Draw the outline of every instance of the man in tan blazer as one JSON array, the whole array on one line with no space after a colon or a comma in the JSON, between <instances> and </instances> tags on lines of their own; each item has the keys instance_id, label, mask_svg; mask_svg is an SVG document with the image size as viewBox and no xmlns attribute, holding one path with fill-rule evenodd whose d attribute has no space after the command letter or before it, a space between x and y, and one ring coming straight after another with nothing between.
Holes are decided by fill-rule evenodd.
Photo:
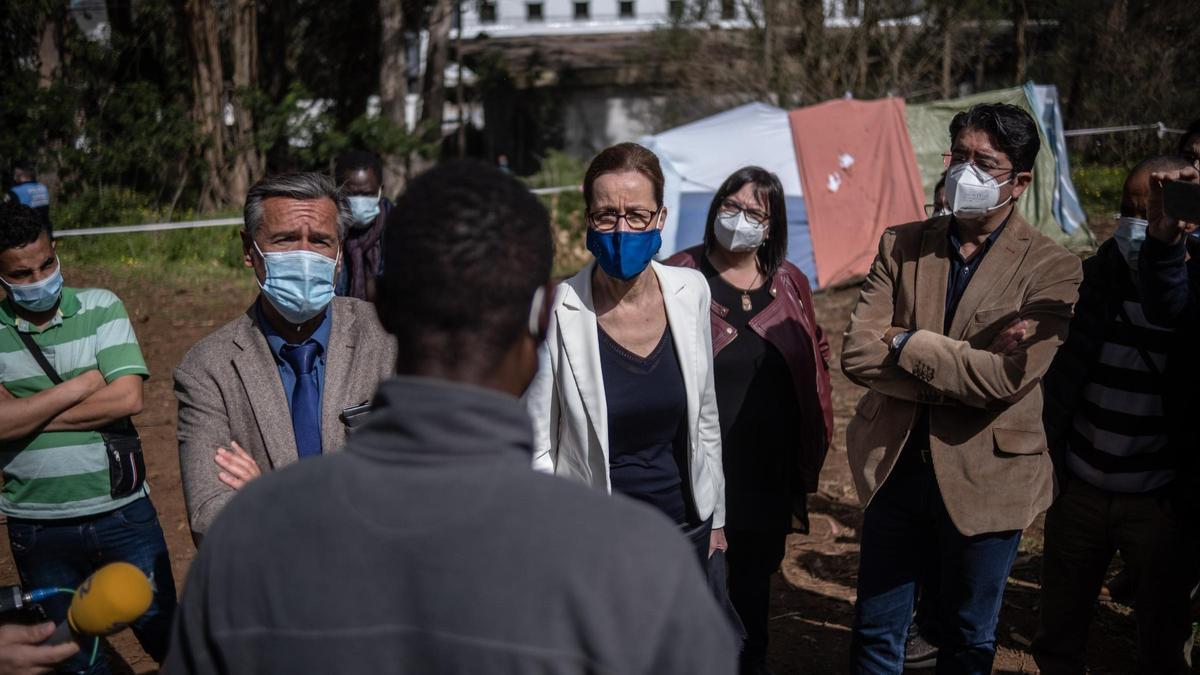
<instances>
[{"instance_id":1,"label":"man in tan blazer","mask_svg":"<svg viewBox=\"0 0 1200 675\"><path fill-rule=\"evenodd\" d=\"M957 115L951 124L946 196L952 214L890 228L885 233L845 335L842 365L848 378L868 388L847 430L847 449L854 479L865 512L852 651L854 673L901 673L916 585L921 584L922 634L939 649L939 673L990 673L995 649L995 628L1005 583L1024 528L1051 503L1054 476L1043 430L1040 380L1066 334L1081 277L1080 260L1024 222L1014 205L1029 184L1040 141L1035 123L1023 109L990 103Z\"/></svg>"},{"instance_id":2,"label":"man in tan blazer","mask_svg":"<svg viewBox=\"0 0 1200 675\"><path fill-rule=\"evenodd\" d=\"M246 312L194 345L175 372L175 390L179 405L177 430L184 495L196 544L225 504L248 482L267 470L342 448L348 430L361 423L379 382L394 372L395 341L382 330L372 305L352 298L333 298L333 287L344 234L352 216L346 200L329 177L312 173L278 176L262 180L247 195L243 236L245 266L253 268L262 292Z\"/></svg>"}]
</instances>

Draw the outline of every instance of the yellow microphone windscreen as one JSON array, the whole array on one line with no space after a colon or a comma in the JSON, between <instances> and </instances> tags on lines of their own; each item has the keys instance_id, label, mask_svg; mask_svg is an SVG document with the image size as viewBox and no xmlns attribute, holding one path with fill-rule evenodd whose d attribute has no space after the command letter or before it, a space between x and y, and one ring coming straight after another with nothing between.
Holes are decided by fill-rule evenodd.
<instances>
[{"instance_id":1,"label":"yellow microphone windscreen","mask_svg":"<svg viewBox=\"0 0 1200 675\"><path fill-rule=\"evenodd\" d=\"M153 592L149 579L138 567L125 562L115 562L102 567L81 584L73 597L68 613L68 619L72 629L78 634L91 635L106 635L119 631L145 613L151 604Z\"/></svg>"}]
</instances>

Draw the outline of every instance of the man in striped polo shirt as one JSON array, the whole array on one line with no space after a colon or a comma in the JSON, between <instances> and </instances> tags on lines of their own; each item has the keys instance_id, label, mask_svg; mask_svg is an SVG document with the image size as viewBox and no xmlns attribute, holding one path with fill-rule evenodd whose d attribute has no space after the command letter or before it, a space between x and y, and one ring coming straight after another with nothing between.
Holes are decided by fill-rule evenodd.
<instances>
[{"instance_id":1,"label":"man in striped polo shirt","mask_svg":"<svg viewBox=\"0 0 1200 675\"><path fill-rule=\"evenodd\" d=\"M1188 573L1196 564L1185 552L1183 527L1173 506L1175 481L1183 448L1176 430L1186 424L1190 382L1176 375L1180 358L1189 358L1186 345L1174 331L1145 319L1138 275L1138 254L1146 235L1151 172L1187 167L1185 160L1164 156L1143 161L1126 179L1117 230L1084 265L1084 278L1068 338L1046 378L1045 425L1060 482L1060 494L1046 516L1041 625L1032 649L1039 668L1047 675L1084 673L1087 631L1093 607L1114 553L1119 552L1134 582L1139 644L1139 672L1168 674L1190 672L1183 647L1191 635Z\"/></svg>"},{"instance_id":2,"label":"man in striped polo shirt","mask_svg":"<svg viewBox=\"0 0 1200 675\"><path fill-rule=\"evenodd\" d=\"M105 443L98 430L142 410L142 382L149 374L123 304L110 290L64 288L54 242L34 212L24 205L0 205L0 286L7 296L0 306L0 406L4 420L0 434L0 465L3 475L0 510L5 515L15 563L24 588L75 588L97 568L114 561L128 561L143 570L156 585L154 605L132 628L146 652L160 662L164 657L176 598L168 553L155 510L148 497L148 484L114 497ZM23 341L21 333L31 336L62 383L56 385ZM60 595L43 604L53 621L64 620L70 596ZM79 671L89 666L90 650L85 650L65 667ZM106 673L105 660L101 655L89 672Z\"/></svg>"}]
</instances>

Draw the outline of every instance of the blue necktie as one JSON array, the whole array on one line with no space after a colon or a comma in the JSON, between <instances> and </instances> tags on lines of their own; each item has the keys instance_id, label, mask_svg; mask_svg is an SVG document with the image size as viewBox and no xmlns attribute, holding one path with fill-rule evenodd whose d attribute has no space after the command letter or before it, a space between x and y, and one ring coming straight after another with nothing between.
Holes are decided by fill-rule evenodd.
<instances>
[{"instance_id":1,"label":"blue necktie","mask_svg":"<svg viewBox=\"0 0 1200 675\"><path fill-rule=\"evenodd\" d=\"M299 459L321 455L322 445L320 432L319 385L315 370L316 361L319 355L320 345L312 341L296 346L286 345L281 350L281 356L293 370L296 380L291 399L291 413L294 433Z\"/></svg>"}]
</instances>

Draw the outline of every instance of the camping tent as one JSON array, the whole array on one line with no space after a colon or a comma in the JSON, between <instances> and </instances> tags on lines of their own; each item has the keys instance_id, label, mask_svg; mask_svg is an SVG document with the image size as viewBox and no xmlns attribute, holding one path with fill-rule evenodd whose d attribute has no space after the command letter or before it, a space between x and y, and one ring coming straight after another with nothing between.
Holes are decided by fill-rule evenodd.
<instances>
[{"instance_id":1,"label":"camping tent","mask_svg":"<svg viewBox=\"0 0 1200 675\"><path fill-rule=\"evenodd\" d=\"M669 210L663 236L662 257L700 243L710 201L725 177L745 165L759 165L777 174L784 188L788 213L789 260L803 270L817 288L841 282L866 272L878 242L878 233L884 228L921 215L919 204L928 199L944 168L942 155L949 147L948 128L953 115L981 102L1008 102L1028 110L1038 122L1042 145L1035 166L1035 182L1019 201L1020 214L1043 233L1073 249L1086 249L1094 243L1071 181L1055 87L1029 84L1023 87L988 92L964 98L914 105L893 98L876 101L836 100L789 112L763 103L751 103L639 140L660 158L666 181L664 201ZM845 161L842 154L852 155L856 164L839 172L847 194L867 195L871 208L856 220L847 220L841 204L831 210L826 183L840 170L827 164ZM866 112L879 121L863 127ZM841 145L858 148L852 153L836 148ZM864 138L879 147L863 146ZM805 189L812 193L806 203Z\"/></svg>"},{"instance_id":2,"label":"camping tent","mask_svg":"<svg viewBox=\"0 0 1200 675\"><path fill-rule=\"evenodd\" d=\"M711 200L722 182L737 169L749 165L760 166L778 175L785 193L788 222L788 259L815 281L817 277L800 180L787 111L762 103L751 103L651 136L642 137L639 142L659 156L665 179L664 202L669 211L663 234L662 256L699 244L703 239L703 230Z\"/></svg>"},{"instance_id":3,"label":"camping tent","mask_svg":"<svg viewBox=\"0 0 1200 675\"><path fill-rule=\"evenodd\" d=\"M1013 104L1028 111L1038 122L1041 145L1034 167L1034 182L1018 202L1018 211L1026 220L1048 236L1069 248L1081 249L1090 247L1094 242L1085 222L1070 176L1056 91L1053 86L1043 87L1030 83L1026 86L987 92L961 98L907 106L907 116L909 131L926 194L930 193L944 169L942 155L949 147L948 128L953 115L979 103L998 102Z\"/></svg>"}]
</instances>

